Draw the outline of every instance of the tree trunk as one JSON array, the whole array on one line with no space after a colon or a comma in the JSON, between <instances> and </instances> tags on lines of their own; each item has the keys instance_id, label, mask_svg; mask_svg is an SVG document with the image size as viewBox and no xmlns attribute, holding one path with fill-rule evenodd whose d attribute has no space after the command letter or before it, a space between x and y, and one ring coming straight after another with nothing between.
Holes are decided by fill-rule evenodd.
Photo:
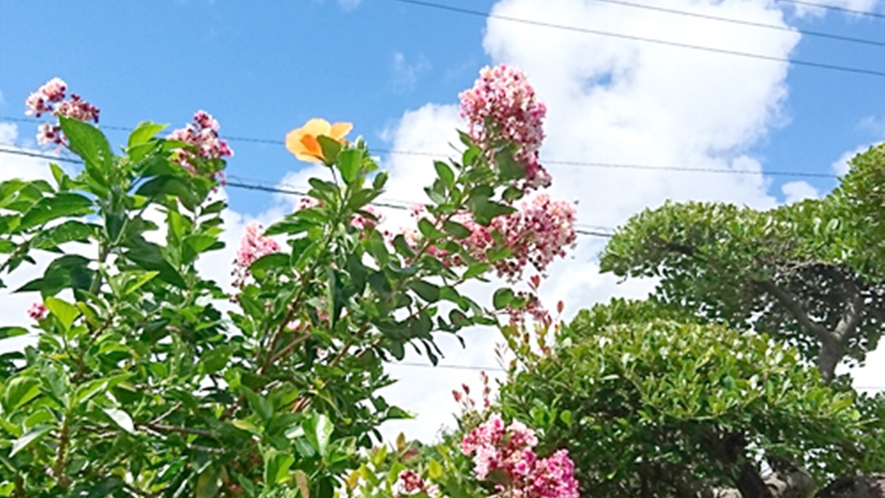
<instances>
[{"instance_id":1,"label":"tree trunk","mask_svg":"<svg viewBox=\"0 0 885 498\"><path fill-rule=\"evenodd\" d=\"M871 474L873 475L841 477L835 480L817 494L815 498L885 498L885 474Z\"/></svg>"}]
</instances>

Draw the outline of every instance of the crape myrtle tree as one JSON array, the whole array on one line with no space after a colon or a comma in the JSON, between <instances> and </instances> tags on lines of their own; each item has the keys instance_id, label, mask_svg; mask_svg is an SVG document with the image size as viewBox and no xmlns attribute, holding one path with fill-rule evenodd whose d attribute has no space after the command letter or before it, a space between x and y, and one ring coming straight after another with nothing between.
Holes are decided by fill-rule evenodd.
<instances>
[{"instance_id":1,"label":"crape myrtle tree","mask_svg":"<svg viewBox=\"0 0 885 498\"><path fill-rule=\"evenodd\" d=\"M462 94L462 110L470 128L460 134L464 152L458 160L433 163L437 178L425 189L430 202L416 214L416 227L400 233L379 229L379 216L369 205L383 193L387 175L379 170L363 140L346 141L351 125L314 120L285 137L287 147L297 158L326 165L327 178L311 178L308 197L296 211L265 229L250 224L235 259L232 294L195 268L202 255L222 248L224 201L214 199L230 149L218 134L218 122L201 110L190 125L161 138L163 126L148 122L138 125L117 153L96 125L99 110L68 91L63 81L54 78L27 100L29 113L56 118L40 126L39 142L66 148L83 160L75 175L51 164L53 182L13 180L0 183L0 250L5 256L1 269L8 274L49 256L43 275L14 290L36 296L30 311L37 344L0 356L0 496L198 496L330 497L343 490L382 422L407 415L377 393L393 382L383 371L384 362L402 358L408 345L437 362L436 333L455 334L473 325L493 326L546 315L533 291L500 288L487 308L458 291L466 283L498 274L516 286L527 267L541 271L575 242L573 206L533 192L551 183L538 158L545 109L519 71L500 67L483 71L475 87ZM477 484L458 496L487 496L497 488ZM3 338L29 333L27 327L0 328ZM568 455L559 453L554 462L568 466Z\"/></svg>"},{"instance_id":2,"label":"crape myrtle tree","mask_svg":"<svg viewBox=\"0 0 885 498\"><path fill-rule=\"evenodd\" d=\"M601 270L623 277L658 277L656 293L657 299L742 330L757 330L798 348L804 358L817 364L824 381L831 382L840 363L855 364L863 363L866 353L875 349L882 335L885 313L885 227L882 222L885 176L885 143L855 157L837 189L827 196L762 211L723 203L667 203L660 208L643 211L618 229L601 256Z\"/></svg>"}]
</instances>

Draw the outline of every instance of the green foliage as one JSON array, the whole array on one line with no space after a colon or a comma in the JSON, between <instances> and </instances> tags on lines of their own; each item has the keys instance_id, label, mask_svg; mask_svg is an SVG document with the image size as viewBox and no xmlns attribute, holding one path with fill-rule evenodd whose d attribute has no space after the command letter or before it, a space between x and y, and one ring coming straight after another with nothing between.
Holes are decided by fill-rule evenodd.
<instances>
[{"instance_id":1,"label":"green foliage","mask_svg":"<svg viewBox=\"0 0 885 498\"><path fill-rule=\"evenodd\" d=\"M821 200L808 200L763 211L719 203L667 203L660 208L646 210L630 219L612 238L601 257L601 269L623 277L653 277L659 279L655 298L695 314L741 329L753 329L797 347L807 361L817 362L827 380L842 357L853 363L863 362L867 352L875 349L882 335L881 318L885 312L885 295L881 292L885 269L881 246L885 233L879 228L882 210L879 191L885 170L885 159L881 145L854 159L852 171L844 178L841 186Z\"/></svg>"},{"instance_id":2,"label":"green foliage","mask_svg":"<svg viewBox=\"0 0 885 498\"><path fill-rule=\"evenodd\" d=\"M457 290L466 282L481 279L490 266L477 263L454 238L463 237L465 229L451 218L467 209L486 222L510 209L501 197L514 173L499 176L469 142L465 163L436 164L438 178L428 190L430 219L421 222L421 236L408 243L399 235L391 247L374 227L356 228L354 218L375 219L367 206L382 193L387 176L378 170L362 140L350 145L319 137L335 181L311 179L309 195L319 203L286 216L266 231L286 238L283 251L260 257L248 268L234 297L226 295L218 284L197 273L195 265L202 255L221 248L223 201L211 200L216 175L225 167L221 160L196 160L193 174L175 162L175 150L188 145L154 138L163 126L143 122L131 135L122 155L114 155L101 130L84 123L62 118L62 129L85 166L73 177L52 165L55 182L11 180L0 184L0 252L8 255L0 270L12 272L41 252L55 255L42 276L17 290L38 293L49 314L38 322L38 345L0 358L0 496L273 496L330 498L359 463L358 452L372 446L381 422L406 416L404 411L387 403L377 391L393 382L383 371L383 361L402 357L408 344L435 363L440 353L433 334L456 334L465 326L494 322L478 304ZM464 269L449 268L433 255L432 247L462 257ZM3 328L0 337L20 335L25 329ZM222 301L232 302L226 315L218 309Z\"/></svg>"},{"instance_id":3,"label":"green foliage","mask_svg":"<svg viewBox=\"0 0 885 498\"><path fill-rule=\"evenodd\" d=\"M544 448L567 447L575 462L583 496L617 497L652 496L682 496L700 482L733 487L741 465L747 461L758 467L757 458L787 459L805 466L820 482L829 477L881 464L882 452L875 463L870 455L881 442L863 428L874 420L867 405L855 401L852 393L838 393L823 384L818 373L804 364L794 350L754 333L741 333L719 325L680 319L679 312L652 302L616 302L581 312L572 324L562 330L552 354L530 363L501 389L501 401L504 412L540 430Z\"/></svg>"}]
</instances>

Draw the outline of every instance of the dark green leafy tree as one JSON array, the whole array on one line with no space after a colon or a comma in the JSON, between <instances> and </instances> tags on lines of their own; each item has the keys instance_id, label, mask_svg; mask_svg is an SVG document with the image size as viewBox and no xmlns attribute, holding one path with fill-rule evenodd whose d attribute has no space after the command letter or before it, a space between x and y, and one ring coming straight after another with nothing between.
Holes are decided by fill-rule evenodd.
<instances>
[{"instance_id":1,"label":"dark green leafy tree","mask_svg":"<svg viewBox=\"0 0 885 498\"><path fill-rule=\"evenodd\" d=\"M524 367L502 386L500 403L504 412L541 430L546 448L567 447L575 463L583 497L637 497L741 496L745 498L804 497L836 476L881 469L885 462L879 421L881 405L868 398L857 399L853 392L836 392L824 384L815 369L805 365L795 349L751 332L741 332L685 314L673 307L654 302L617 301L582 311L571 324L562 329L548 355L519 355ZM777 472L763 478L764 464Z\"/></svg>"},{"instance_id":2,"label":"dark green leafy tree","mask_svg":"<svg viewBox=\"0 0 885 498\"><path fill-rule=\"evenodd\" d=\"M839 187L826 197L762 211L719 203L671 203L637 214L618 230L601 255L601 269L623 277L654 277L660 279L654 296L662 301L742 330L755 330L797 347L805 359L816 363L825 382L833 381L837 365L844 360L850 364L863 362L867 353L875 349L882 335L885 312L885 272L882 186L885 182L885 145L879 145L852 159L850 172L842 179Z\"/></svg>"}]
</instances>

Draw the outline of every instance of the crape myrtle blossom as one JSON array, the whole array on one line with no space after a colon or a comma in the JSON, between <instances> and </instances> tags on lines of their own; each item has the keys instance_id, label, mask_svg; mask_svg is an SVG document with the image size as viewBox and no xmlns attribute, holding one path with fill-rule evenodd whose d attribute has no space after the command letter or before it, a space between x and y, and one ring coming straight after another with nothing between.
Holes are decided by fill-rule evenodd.
<instances>
[{"instance_id":1,"label":"crape myrtle blossom","mask_svg":"<svg viewBox=\"0 0 885 498\"><path fill-rule=\"evenodd\" d=\"M71 94L70 100L65 100L67 85L64 81L56 77L47 82L26 99L26 115L32 115L38 118L47 113L57 117L63 117L85 122L92 121L98 123L100 110L96 107L84 100L78 94ZM64 145L66 141L61 129L60 125L46 122L38 125L38 133L36 137L39 144L44 145Z\"/></svg>"},{"instance_id":2,"label":"crape myrtle blossom","mask_svg":"<svg viewBox=\"0 0 885 498\"><path fill-rule=\"evenodd\" d=\"M182 148L175 151L176 161L184 168L193 174L197 174L196 158L215 160L233 156L233 152L225 140L219 138L218 132L219 124L211 115L201 109L195 113L192 122L183 128L177 129L168 135L166 139L184 142L192 146L192 148Z\"/></svg>"},{"instance_id":3,"label":"crape myrtle blossom","mask_svg":"<svg viewBox=\"0 0 885 498\"><path fill-rule=\"evenodd\" d=\"M525 176L520 187L523 191L547 187L551 184L551 177L539 161L539 149L544 137L542 123L546 113L546 106L536 99L535 91L519 69L504 65L500 65L493 68L488 67L483 68L473 87L460 94L460 116L468 122L468 134L479 147L483 149L490 164L494 164L495 155L501 143L515 145L514 158L525 170Z\"/></svg>"},{"instance_id":4,"label":"crape myrtle blossom","mask_svg":"<svg viewBox=\"0 0 885 498\"><path fill-rule=\"evenodd\" d=\"M459 241L477 261L488 262L487 251L497 246L495 234L499 235L510 252L510 256L493 264L498 276L512 283L522 278L525 268L530 264L542 275L556 257L565 257L568 249L576 246L577 234L575 230L576 212L574 204L552 199L545 192L521 203L513 213L494 218L488 227L475 223L469 213L460 213L453 218L470 230L471 235ZM449 266L461 266L461 258L457 255L449 255L445 250L433 247L429 251ZM413 217L420 218L429 216L422 206L414 206L410 209ZM405 234L407 241L417 239L417 234L413 231Z\"/></svg>"},{"instance_id":5,"label":"crape myrtle blossom","mask_svg":"<svg viewBox=\"0 0 885 498\"><path fill-rule=\"evenodd\" d=\"M263 235L261 224L255 220L246 225L245 232L241 239L240 249L238 249L234 263L235 268L233 274L235 277L233 285L240 288L245 282L246 277L249 275L248 268L252 263L263 256L280 251L280 245L273 239Z\"/></svg>"},{"instance_id":6,"label":"crape myrtle blossom","mask_svg":"<svg viewBox=\"0 0 885 498\"><path fill-rule=\"evenodd\" d=\"M516 498L578 498L578 483L574 476L574 465L568 455L567 450L561 449L546 458L538 458L533 449L539 442L533 430L516 420L506 427L500 415L492 414L487 420L475 428L462 439L462 452L472 457L476 477L481 480L494 479L498 491L509 491L508 496Z\"/></svg>"}]
</instances>

